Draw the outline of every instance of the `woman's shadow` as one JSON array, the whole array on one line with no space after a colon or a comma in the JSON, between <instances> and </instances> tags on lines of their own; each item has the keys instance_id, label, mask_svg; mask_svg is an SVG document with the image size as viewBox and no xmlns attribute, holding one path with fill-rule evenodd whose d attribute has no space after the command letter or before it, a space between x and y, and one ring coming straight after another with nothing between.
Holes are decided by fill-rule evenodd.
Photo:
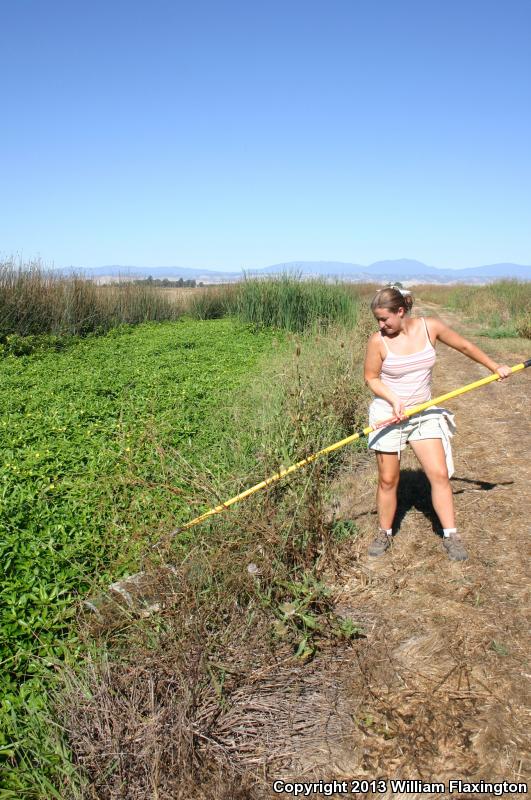
<instances>
[{"instance_id":1,"label":"woman's shadow","mask_svg":"<svg viewBox=\"0 0 531 800\"><path fill-rule=\"evenodd\" d=\"M431 524L433 532L442 537L442 528L432 505L431 496L431 486L424 472L420 469L403 469L400 473L397 501L397 509L393 525L395 533L400 531L401 524L408 511L413 508L424 514ZM466 478L459 478L454 476L451 480L453 496L470 491L489 491L499 485L511 484L512 480L496 483ZM474 484L474 488L457 487L456 483Z\"/></svg>"}]
</instances>

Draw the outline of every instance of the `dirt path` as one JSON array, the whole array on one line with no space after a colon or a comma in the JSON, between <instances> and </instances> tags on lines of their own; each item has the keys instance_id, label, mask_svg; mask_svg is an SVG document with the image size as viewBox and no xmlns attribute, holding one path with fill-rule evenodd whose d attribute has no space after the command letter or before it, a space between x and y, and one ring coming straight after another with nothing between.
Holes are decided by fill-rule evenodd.
<instances>
[{"instance_id":1,"label":"dirt path","mask_svg":"<svg viewBox=\"0 0 531 800\"><path fill-rule=\"evenodd\" d=\"M389 553L378 559L368 559L367 548L376 527L376 471L372 456L356 457L337 481L337 519L354 519L360 531L353 543L345 544L334 580L338 609L363 624L367 637L354 644L349 659L330 665L325 690L312 694L314 710L328 698L332 733L324 725L321 737L298 741L297 756L288 773L299 780L363 777L369 779L397 777L446 782L451 779L498 781L522 781L529 777L526 713L526 683L529 677L529 584L528 558L531 511L528 493L531 470L529 457L531 369L450 402L459 427L453 442L455 473L452 482L459 528L470 552L467 563L450 562L434 529L428 485L409 447L403 456L398 513L400 528ZM434 375L434 393L439 394L486 376L486 369L440 344ZM511 351L504 341L506 363L516 364L531 354ZM442 312L440 317L453 326L458 319ZM436 307L425 304L420 313L436 314ZM488 339L477 343L489 352ZM413 793L404 796L421 798L430 795ZM386 797L402 797L389 791Z\"/></svg>"}]
</instances>

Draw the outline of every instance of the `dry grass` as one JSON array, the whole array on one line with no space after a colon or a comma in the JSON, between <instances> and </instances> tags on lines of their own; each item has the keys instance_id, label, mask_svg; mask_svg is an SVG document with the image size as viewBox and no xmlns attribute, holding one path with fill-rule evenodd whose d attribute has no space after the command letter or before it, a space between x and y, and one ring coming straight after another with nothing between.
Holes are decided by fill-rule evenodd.
<instances>
[{"instance_id":1,"label":"dry grass","mask_svg":"<svg viewBox=\"0 0 531 800\"><path fill-rule=\"evenodd\" d=\"M253 797L252 786L254 781L242 779L243 771L239 756L239 746L253 720L237 713L238 702L232 703L232 691L245 673L245 664L233 664L228 680L224 680L223 693L218 695L210 675L220 674L218 665L205 643L204 636L196 636L202 625L196 617L193 630L184 640L181 633L177 641L169 631L154 651L138 647L132 664L125 660L92 664L80 683L73 677L69 687L70 704L65 718L70 732L70 741L81 769L90 776L90 796L101 798L127 797L164 798ZM222 709L230 703L239 740L229 729L223 734ZM238 635L232 624L228 632L232 639Z\"/></svg>"},{"instance_id":2,"label":"dry grass","mask_svg":"<svg viewBox=\"0 0 531 800\"><path fill-rule=\"evenodd\" d=\"M438 286L428 285L413 287L413 292L424 301L443 305L466 315L469 324L475 327L479 324L490 336L497 337L518 336L531 339L531 281L501 280L484 286L472 286L464 284L451 286Z\"/></svg>"},{"instance_id":3,"label":"dry grass","mask_svg":"<svg viewBox=\"0 0 531 800\"><path fill-rule=\"evenodd\" d=\"M100 286L80 273L65 277L44 268L40 262L17 264L12 261L0 262L0 341L13 334L24 337L51 334L60 336L67 334L84 336L91 333L102 333L122 323L135 324L151 320L174 320L183 312L155 289L148 286L127 282L116 283L108 286Z\"/></svg>"},{"instance_id":4,"label":"dry grass","mask_svg":"<svg viewBox=\"0 0 531 800\"><path fill-rule=\"evenodd\" d=\"M157 291L160 292L161 296L173 302L185 313L189 312L190 305L195 297L208 291L208 287L200 287L178 288L172 287L174 288L157 288Z\"/></svg>"},{"instance_id":5,"label":"dry grass","mask_svg":"<svg viewBox=\"0 0 531 800\"><path fill-rule=\"evenodd\" d=\"M86 797L104 798L261 798L270 775L288 767L291 758L285 747L287 729L299 737L319 735L320 724L314 701L308 703L310 688L317 698L330 679L293 656L302 636L313 635L325 650L332 640L342 649L347 646L333 620L332 607L327 596L314 587L303 610L316 622L310 631L299 618L282 615L284 604L297 605L305 575L318 574L332 548L332 528L323 521L322 473L315 467L310 478L301 479L296 493L307 500L293 518L285 515L291 504L284 493L257 498L229 522L219 519L172 572L151 567L150 598L158 597L157 611L146 616L139 607L115 604L115 614L87 619L86 632L102 646L106 641L107 659L89 660L81 672L65 674L63 695L56 701L77 764L87 779ZM299 708L292 703L298 695L307 698ZM331 708L321 701L329 718Z\"/></svg>"},{"instance_id":6,"label":"dry grass","mask_svg":"<svg viewBox=\"0 0 531 800\"><path fill-rule=\"evenodd\" d=\"M18 342L19 337L35 337L101 334L121 324L136 324L149 321L174 320L185 314L201 319L212 319L234 314L243 321L257 326L268 325L300 332L312 327L355 321L359 301L369 287L344 284L330 284L323 280L304 281L286 276L274 279L251 279L232 284L224 284L195 288L168 288L126 280L119 280L106 285L99 285L82 273L65 275L47 269L38 261L25 264L11 261L0 262L0 345L7 343L9 352L17 353L17 347L32 344Z\"/></svg>"}]
</instances>

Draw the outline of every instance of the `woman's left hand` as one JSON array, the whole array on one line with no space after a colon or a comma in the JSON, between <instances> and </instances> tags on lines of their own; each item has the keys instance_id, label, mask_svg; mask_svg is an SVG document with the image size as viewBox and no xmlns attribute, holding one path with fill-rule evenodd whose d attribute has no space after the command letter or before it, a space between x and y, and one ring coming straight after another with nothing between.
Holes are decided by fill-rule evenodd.
<instances>
[{"instance_id":1,"label":"woman's left hand","mask_svg":"<svg viewBox=\"0 0 531 800\"><path fill-rule=\"evenodd\" d=\"M502 380L508 378L512 373L512 371L510 367L506 365L502 364L503 365L498 365L498 366L495 371L501 378Z\"/></svg>"}]
</instances>

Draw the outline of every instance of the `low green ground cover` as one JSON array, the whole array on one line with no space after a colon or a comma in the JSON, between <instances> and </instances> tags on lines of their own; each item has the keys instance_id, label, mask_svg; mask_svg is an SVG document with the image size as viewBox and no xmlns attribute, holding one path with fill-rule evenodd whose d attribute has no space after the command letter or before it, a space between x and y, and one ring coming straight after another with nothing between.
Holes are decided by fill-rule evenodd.
<instances>
[{"instance_id":1,"label":"low green ground cover","mask_svg":"<svg viewBox=\"0 0 531 800\"><path fill-rule=\"evenodd\" d=\"M46 674L65 645L71 657L75 633L71 622L76 600L97 582L104 584L121 572L135 567L148 535L156 536L194 515L196 507L190 503L197 490L189 474L226 475L234 464L235 452L230 446L232 421L226 411L235 395L258 368L259 359L276 345L282 347L283 335L267 330L258 331L229 319L202 321L183 319L174 323L150 323L78 342L66 350L3 359L0 393L0 437L2 457L0 467L0 554L4 572L0 593L0 658L3 673L0 701L0 757L8 769L14 755L24 749L28 721L46 707ZM15 773L9 769L8 785L16 789ZM167 472L169 459L174 466L170 481ZM245 464L241 448L236 455Z\"/></svg>"}]
</instances>

